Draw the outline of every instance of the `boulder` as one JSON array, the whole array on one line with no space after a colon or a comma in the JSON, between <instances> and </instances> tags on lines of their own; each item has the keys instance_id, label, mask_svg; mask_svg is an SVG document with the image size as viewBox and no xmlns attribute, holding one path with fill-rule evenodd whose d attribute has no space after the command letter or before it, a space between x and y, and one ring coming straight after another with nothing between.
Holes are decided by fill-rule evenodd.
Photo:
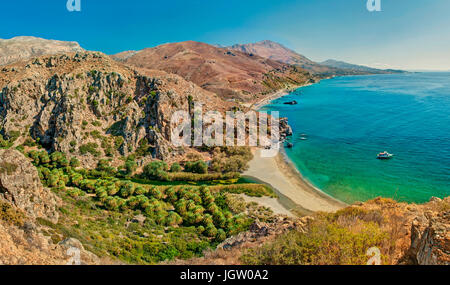
<instances>
[{"instance_id":1,"label":"boulder","mask_svg":"<svg viewBox=\"0 0 450 285\"><path fill-rule=\"evenodd\" d=\"M426 218L417 218L412 222L411 237L411 245L410 252L414 259L414 262L420 265L450 265L450 211L441 212L436 215L430 216Z\"/></svg>"},{"instance_id":2,"label":"boulder","mask_svg":"<svg viewBox=\"0 0 450 285\"><path fill-rule=\"evenodd\" d=\"M57 208L60 203L59 198L48 189L43 187L36 168L32 164L23 154L16 150L10 149L0 150L0 199L5 201L24 211L30 218L35 219L39 217L46 219L54 223L58 222L58 213Z\"/></svg>"},{"instance_id":3,"label":"boulder","mask_svg":"<svg viewBox=\"0 0 450 285\"><path fill-rule=\"evenodd\" d=\"M84 248L81 242L78 240L74 238L67 238L59 243L59 244L67 249L72 248L76 248L80 250L84 250Z\"/></svg>"}]
</instances>

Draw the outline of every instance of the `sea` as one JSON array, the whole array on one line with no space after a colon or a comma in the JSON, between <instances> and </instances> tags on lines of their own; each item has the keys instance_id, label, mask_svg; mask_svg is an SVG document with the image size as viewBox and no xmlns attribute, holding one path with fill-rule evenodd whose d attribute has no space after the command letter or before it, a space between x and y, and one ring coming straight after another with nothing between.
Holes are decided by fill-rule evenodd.
<instances>
[{"instance_id":1,"label":"sea","mask_svg":"<svg viewBox=\"0 0 450 285\"><path fill-rule=\"evenodd\" d=\"M264 106L260 111L279 111L281 117L287 117L294 133L287 141L293 144L293 148L286 148L286 154L305 179L328 194L346 203L369 200L378 197L392 198L398 201L421 203L429 201L431 197L450 197L450 73L405 73L399 74L337 77L325 80L313 85L300 88L285 96L277 99ZM377 154L384 151L394 154L394 158L387 160L377 160ZM296 100L298 105L287 105L283 103Z\"/></svg>"}]
</instances>

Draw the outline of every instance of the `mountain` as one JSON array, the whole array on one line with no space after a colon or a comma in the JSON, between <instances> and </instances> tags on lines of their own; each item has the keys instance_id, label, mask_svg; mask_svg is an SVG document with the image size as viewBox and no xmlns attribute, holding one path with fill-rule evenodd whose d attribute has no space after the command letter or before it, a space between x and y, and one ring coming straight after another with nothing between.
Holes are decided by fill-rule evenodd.
<instances>
[{"instance_id":1,"label":"mountain","mask_svg":"<svg viewBox=\"0 0 450 285\"><path fill-rule=\"evenodd\" d=\"M48 40L40 38L25 36L17 37L10 39L0 39L0 65L4 65L42 55L48 55L72 52L79 52L84 51L77 42L68 42L52 40Z\"/></svg>"},{"instance_id":2,"label":"mountain","mask_svg":"<svg viewBox=\"0 0 450 285\"><path fill-rule=\"evenodd\" d=\"M239 51L249 54L253 55L257 55L262 57L281 62L286 64L295 65L312 72L318 73L322 73L329 72L330 68L319 64L296 52L278 43L268 40L264 40L256 43L242 44L237 44L227 47L232 50Z\"/></svg>"},{"instance_id":3,"label":"mountain","mask_svg":"<svg viewBox=\"0 0 450 285\"><path fill-rule=\"evenodd\" d=\"M330 59L323 62L321 62L321 64L327 66L340 69L347 70L357 73L359 72L364 73L377 74L396 73L400 73L404 71L389 69L383 70L360 65L357 65L335 60Z\"/></svg>"},{"instance_id":4,"label":"mountain","mask_svg":"<svg viewBox=\"0 0 450 285\"><path fill-rule=\"evenodd\" d=\"M240 101L248 102L272 92L285 88L290 88L298 86L310 80L311 76L306 70L256 55L217 47L203 43L191 41L166 44L152 48L148 48L137 52L124 52L111 57L115 59L135 67L157 69L182 76L186 80L191 81L204 89L215 93L225 99L236 99Z\"/></svg>"},{"instance_id":5,"label":"mountain","mask_svg":"<svg viewBox=\"0 0 450 285\"><path fill-rule=\"evenodd\" d=\"M350 64L333 60L329 60L319 63L315 62L300 54L278 43L268 40L264 40L256 43L242 44L236 44L227 48L234 51L240 51L252 55L256 55L284 63L301 67L322 78L332 76L353 75L376 74L396 73L402 71L394 70L383 70Z\"/></svg>"},{"instance_id":6,"label":"mountain","mask_svg":"<svg viewBox=\"0 0 450 285\"><path fill-rule=\"evenodd\" d=\"M0 147L16 146L36 141L50 152L58 151L76 156L84 167L95 167L99 158L112 158L119 164L120 157L138 152L142 160L154 158L165 159L184 154L182 149L172 149L170 142L171 129L170 122L172 114L178 110L190 110L190 99L204 104L206 110L225 111L231 109L232 103L225 102L215 95L176 75L156 70L134 69L113 60L108 56L97 52L81 52L58 55L44 56L1 67L0 78Z\"/></svg>"}]
</instances>

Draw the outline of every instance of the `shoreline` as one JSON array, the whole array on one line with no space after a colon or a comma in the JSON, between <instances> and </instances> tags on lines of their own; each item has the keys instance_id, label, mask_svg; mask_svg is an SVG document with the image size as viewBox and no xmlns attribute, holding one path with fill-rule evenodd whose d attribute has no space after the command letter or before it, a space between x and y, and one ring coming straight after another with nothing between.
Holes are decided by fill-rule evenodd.
<instances>
[{"instance_id":1,"label":"shoreline","mask_svg":"<svg viewBox=\"0 0 450 285\"><path fill-rule=\"evenodd\" d=\"M273 188L277 195L279 196L278 201L286 209L299 215L308 215L314 212L320 211L329 212L334 212L347 206L348 205L330 196L319 189L310 184L292 164L289 159L281 150L275 157L265 158L261 157L260 153L261 149L256 149L254 153L254 158L249 164L249 169L242 175L261 182Z\"/></svg>"},{"instance_id":2,"label":"shoreline","mask_svg":"<svg viewBox=\"0 0 450 285\"><path fill-rule=\"evenodd\" d=\"M250 106L251 109L258 110L272 101L285 96L300 88L310 86L314 84L319 83L317 82L313 83L306 83L302 85L295 87L287 89L282 89L272 94L267 96L259 101L258 101L254 103Z\"/></svg>"},{"instance_id":3,"label":"shoreline","mask_svg":"<svg viewBox=\"0 0 450 285\"><path fill-rule=\"evenodd\" d=\"M285 152L283 145L281 145L279 154L272 158L261 158L259 149L254 150L254 158L249 164L249 169L243 175L262 183L272 187L278 196L279 203L286 209L301 215L307 215L317 211L334 212L349 205L327 194L320 189L311 184L294 165ZM291 93L291 89L283 89L252 105L252 109L258 110L272 101L285 96ZM316 84L316 83L307 83L292 90Z\"/></svg>"}]
</instances>

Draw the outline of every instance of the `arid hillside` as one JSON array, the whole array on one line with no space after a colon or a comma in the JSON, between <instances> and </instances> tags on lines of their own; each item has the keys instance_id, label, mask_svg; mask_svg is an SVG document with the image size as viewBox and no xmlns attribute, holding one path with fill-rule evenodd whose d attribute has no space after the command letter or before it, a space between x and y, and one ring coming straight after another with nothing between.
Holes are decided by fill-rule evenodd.
<instances>
[{"instance_id":1,"label":"arid hillside","mask_svg":"<svg viewBox=\"0 0 450 285\"><path fill-rule=\"evenodd\" d=\"M135 52L124 52L111 57L136 67L156 69L179 75L185 79L193 82L204 89L215 93L225 99L233 99L245 102L250 102L269 93L285 88L290 88L301 85L311 79L311 75L306 71L298 67L294 67L274 60L264 58L254 54L249 54L238 51L232 51L197 42L189 41L185 42L165 44L154 48L150 48Z\"/></svg>"}]
</instances>

